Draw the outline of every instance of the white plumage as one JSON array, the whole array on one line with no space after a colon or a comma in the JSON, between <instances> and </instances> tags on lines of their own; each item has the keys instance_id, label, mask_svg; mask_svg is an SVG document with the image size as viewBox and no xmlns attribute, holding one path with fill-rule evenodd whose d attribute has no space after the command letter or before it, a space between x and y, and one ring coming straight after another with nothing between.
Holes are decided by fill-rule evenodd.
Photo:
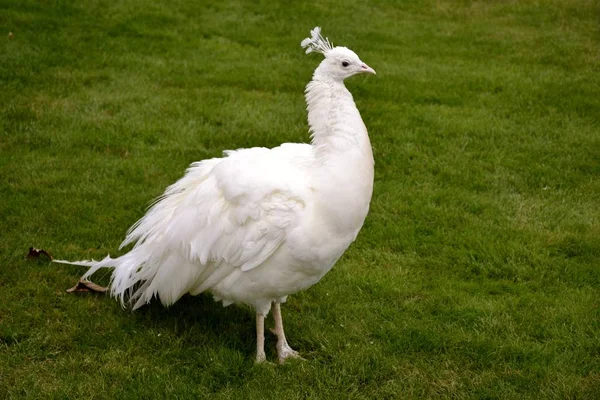
<instances>
[{"instance_id":1,"label":"white plumage","mask_svg":"<svg viewBox=\"0 0 600 400\"><path fill-rule=\"evenodd\" d=\"M253 306L257 313L257 362L264 361L264 319L273 305L279 360L298 355L288 345L284 335L279 304L289 295L312 286L325 275L357 236L367 214L373 186L373 158L367 131L350 93L343 84L344 79L361 72L376 73L345 47L332 47L328 40L322 38L318 27L300 44L310 52L320 52L325 56L305 90L312 144L284 144L273 149L255 148L226 151L223 157L193 163L182 178L167 189L141 220L131 227L121 247L135 243L131 251L115 259L108 257L101 261L80 261L71 263L91 267L83 277L88 277L102 267L114 267L110 290L124 304L130 301L135 310L157 296L164 305L171 305L187 292L195 295L207 291L224 304L243 303Z\"/></svg>"}]
</instances>

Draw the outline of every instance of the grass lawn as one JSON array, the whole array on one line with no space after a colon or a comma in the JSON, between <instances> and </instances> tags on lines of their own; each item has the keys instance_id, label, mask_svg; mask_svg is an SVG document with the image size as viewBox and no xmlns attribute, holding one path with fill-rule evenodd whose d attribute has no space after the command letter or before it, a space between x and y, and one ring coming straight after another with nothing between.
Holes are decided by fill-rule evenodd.
<instances>
[{"instance_id":1,"label":"grass lawn","mask_svg":"<svg viewBox=\"0 0 600 400\"><path fill-rule=\"evenodd\" d=\"M0 398L112 398L367 399L599 399L600 391L600 6L596 0L512 1L427 0L303 3L198 1L0 0ZM370 133L376 161L376 180L371 212L356 242L321 283L291 298L283 308L289 343L307 359L282 366L254 366L254 314L248 307L222 307L209 296L186 297L167 310L156 303L132 313L105 296L65 293L86 269L24 258L30 246L42 248L63 259L101 258L116 251L128 227L142 216L149 202L182 175L190 162L220 155L222 150L308 140L303 90L322 56L305 56L298 43L318 24L334 43L353 48L379 74L347 81ZM274 337L267 336L267 357L274 361ZM109 276L104 272L95 281L106 285Z\"/></svg>"}]
</instances>

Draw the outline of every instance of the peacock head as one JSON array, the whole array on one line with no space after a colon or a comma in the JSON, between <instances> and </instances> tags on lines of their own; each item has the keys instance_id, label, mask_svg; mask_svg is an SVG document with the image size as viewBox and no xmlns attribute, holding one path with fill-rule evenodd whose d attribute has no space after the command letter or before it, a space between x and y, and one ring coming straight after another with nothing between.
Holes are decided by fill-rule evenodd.
<instances>
[{"instance_id":1,"label":"peacock head","mask_svg":"<svg viewBox=\"0 0 600 400\"><path fill-rule=\"evenodd\" d=\"M305 39L301 42L301 46L306 49L306 53L317 52L323 54L325 58L314 73L336 80L342 81L347 78L360 73L368 73L375 74L376 71L360 60L357 54L345 47L333 47L327 38L323 38L320 33L321 27L315 27L311 32L311 37Z\"/></svg>"}]
</instances>

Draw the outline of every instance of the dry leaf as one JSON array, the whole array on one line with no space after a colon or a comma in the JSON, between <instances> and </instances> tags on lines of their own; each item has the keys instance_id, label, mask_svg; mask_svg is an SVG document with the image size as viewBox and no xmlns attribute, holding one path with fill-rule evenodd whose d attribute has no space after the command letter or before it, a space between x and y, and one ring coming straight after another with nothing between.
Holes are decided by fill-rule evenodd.
<instances>
[{"instance_id":1,"label":"dry leaf","mask_svg":"<svg viewBox=\"0 0 600 400\"><path fill-rule=\"evenodd\" d=\"M107 288L98 285L92 282L82 279L81 278L75 286L71 288L66 290L69 293L80 292L84 292L105 293L107 290Z\"/></svg>"},{"instance_id":2,"label":"dry leaf","mask_svg":"<svg viewBox=\"0 0 600 400\"><path fill-rule=\"evenodd\" d=\"M26 257L26 259L37 259L42 255L46 256L47 257L51 260L53 260L53 258L51 254L45 250L32 247L30 247L29 251Z\"/></svg>"}]
</instances>

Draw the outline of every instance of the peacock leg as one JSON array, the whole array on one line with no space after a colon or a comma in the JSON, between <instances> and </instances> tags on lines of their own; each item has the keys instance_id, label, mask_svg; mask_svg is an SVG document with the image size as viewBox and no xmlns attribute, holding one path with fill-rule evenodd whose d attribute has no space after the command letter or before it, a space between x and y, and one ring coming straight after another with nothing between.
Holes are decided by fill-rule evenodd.
<instances>
[{"instance_id":1,"label":"peacock leg","mask_svg":"<svg viewBox=\"0 0 600 400\"><path fill-rule=\"evenodd\" d=\"M257 351L255 363L262 363L266 361L266 355L264 349L264 343L265 339L264 334L264 323L265 317L259 313L256 314L256 333Z\"/></svg>"},{"instance_id":2,"label":"peacock leg","mask_svg":"<svg viewBox=\"0 0 600 400\"><path fill-rule=\"evenodd\" d=\"M287 358L298 358L302 359L297 351L293 350L288 344L285 335L283 325L281 312L280 303L274 301L274 307L272 308L275 325L273 332L277 337L278 339L276 347L277 349L279 362L284 363Z\"/></svg>"}]
</instances>

